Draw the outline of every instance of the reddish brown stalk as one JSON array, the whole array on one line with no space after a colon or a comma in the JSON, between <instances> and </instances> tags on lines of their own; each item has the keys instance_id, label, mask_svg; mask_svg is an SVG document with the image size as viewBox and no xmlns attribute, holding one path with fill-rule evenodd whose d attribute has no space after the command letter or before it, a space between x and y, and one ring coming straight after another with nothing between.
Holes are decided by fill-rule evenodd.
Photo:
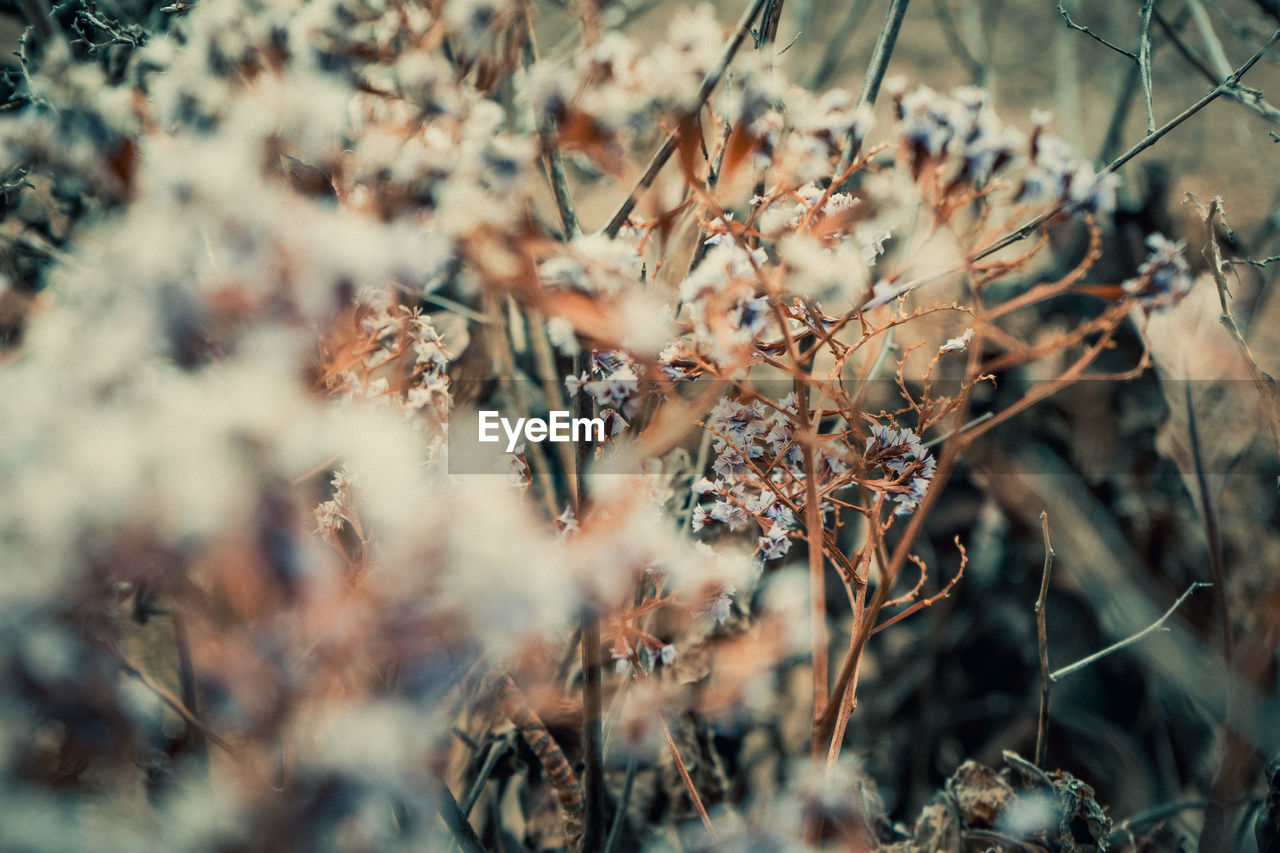
<instances>
[{"instance_id":1,"label":"reddish brown stalk","mask_svg":"<svg viewBox=\"0 0 1280 853\"><path fill-rule=\"evenodd\" d=\"M1068 291L1087 274L1101 254L1101 229L1097 226L1093 216L1088 216L1086 220L1090 236L1089 246L1083 259L1073 270L1057 282L1047 283L1032 288L1021 295L992 308L986 315L986 319L993 320L1004 315ZM1036 251L1041 247L1037 244Z\"/></svg>"},{"instance_id":2,"label":"reddish brown stalk","mask_svg":"<svg viewBox=\"0 0 1280 853\"><path fill-rule=\"evenodd\" d=\"M528 704L523 694L508 675L500 676L496 686L497 697L506 715L539 760L552 785L564 819L569 850L578 850L583 832L584 800L582 788L573 769L560 747L548 732L546 726Z\"/></svg>"},{"instance_id":3,"label":"reddish brown stalk","mask_svg":"<svg viewBox=\"0 0 1280 853\"><path fill-rule=\"evenodd\" d=\"M1096 343L1058 377L1052 381L1038 384L1017 402L968 432L966 439L970 441L1028 408L1041 400L1045 399L1081 379L1084 371L1109 344L1121 320L1128 312L1128 304L1120 304L1110 307L1104 316L1113 321Z\"/></svg>"},{"instance_id":4,"label":"reddish brown stalk","mask_svg":"<svg viewBox=\"0 0 1280 853\"><path fill-rule=\"evenodd\" d=\"M888 564L884 569L874 596L844 658L831 693L842 696L851 683L872 628L889 597L889 593L925 521L949 478L964 439L960 438L946 443L931 485L913 514ZM814 716L812 751L819 756L833 734L837 721L840 703L833 703L828 706L823 714Z\"/></svg>"},{"instance_id":5,"label":"reddish brown stalk","mask_svg":"<svg viewBox=\"0 0 1280 853\"><path fill-rule=\"evenodd\" d=\"M709 835L713 838L718 837L713 824L682 758L665 720L659 715L659 721L666 741L676 767L681 777L687 792Z\"/></svg>"},{"instance_id":6,"label":"reddish brown stalk","mask_svg":"<svg viewBox=\"0 0 1280 853\"><path fill-rule=\"evenodd\" d=\"M930 606L943 598L948 597L953 588L963 576L967 561L967 551L956 536L955 542L961 553L961 562L957 572L941 591L926 599L917 602L908 608L872 628L871 633L873 635L909 617L920 610Z\"/></svg>"},{"instance_id":7,"label":"reddish brown stalk","mask_svg":"<svg viewBox=\"0 0 1280 853\"><path fill-rule=\"evenodd\" d=\"M871 556L882 544L883 530L880 519L885 498L883 493L878 493L868 520L868 537L863 549L863 555L861 560L862 574L852 577L853 584L850 590L853 609L853 635L857 636L866 617L866 606L867 586ZM849 719L857 704L856 695L859 668L855 667L851 681L843 692L839 693L839 711L827 755L828 768L837 761L843 743L845 730Z\"/></svg>"},{"instance_id":8,"label":"reddish brown stalk","mask_svg":"<svg viewBox=\"0 0 1280 853\"><path fill-rule=\"evenodd\" d=\"M813 712L816 717L825 712L828 701L828 675L826 613L826 599L821 514L817 490L814 450L816 430L810 422L808 385L804 378L797 376L795 384L800 432L806 437L801 442L802 463L805 479L806 498L805 505L805 526L808 539L811 615L811 637L813 668Z\"/></svg>"},{"instance_id":9,"label":"reddish brown stalk","mask_svg":"<svg viewBox=\"0 0 1280 853\"><path fill-rule=\"evenodd\" d=\"M786 314L776 295L771 301L783 339L793 364L799 429L806 490L805 523L809 546L810 595L811 613L811 648L813 667L813 712L815 718L824 713L828 706L828 673L824 566L821 517L818 501L814 457L814 445L816 441L816 429L810 421L808 390L808 378L798 357L797 348L788 328Z\"/></svg>"}]
</instances>

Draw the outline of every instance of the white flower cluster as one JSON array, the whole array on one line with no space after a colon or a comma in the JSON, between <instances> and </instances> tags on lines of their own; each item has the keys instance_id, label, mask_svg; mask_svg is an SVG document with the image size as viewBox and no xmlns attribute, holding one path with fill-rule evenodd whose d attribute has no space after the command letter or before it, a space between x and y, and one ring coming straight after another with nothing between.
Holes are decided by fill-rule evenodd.
<instances>
[{"instance_id":1,"label":"white flower cluster","mask_svg":"<svg viewBox=\"0 0 1280 853\"><path fill-rule=\"evenodd\" d=\"M1147 236L1146 244L1150 252L1139 269L1137 277L1124 282L1123 289L1128 293L1135 295L1146 310L1159 310L1173 305L1189 293L1194 283L1185 255L1185 241L1173 241L1158 233Z\"/></svg>"},{"instance_id":2,"label":"white flower cluster","mask_svg":"<svg viewBox=\"0 0 1280 853\"><path fill-rule=\"evenodd\" d=\"M914 512L925 495L936 470L936 460L928 451L917 434L907 427L897 429L873 422L864 449L864 458L868 464L877 464L893 475L893 483L888 488L898 506L894 514L905 515Z\"/></svg>"},{"instance_id":3,"label":"white flower cluster","mask_svg":"<svg viewBox=\"0 0 1280 853\"><path fill-rule=\"evenodd\" d=\"M640 386L635 364L625 353L617 351L592 351L589 371L577 377L567 376L564 383L571 396L582 391L600 407L599 416L605 419L607 437L617 436L626 429L640 401Z\"/></svg>"},{"instance_id":4,"label":"white flower cluster","mask_svg":"<svg viewBox=\"0 0 1280 853\"><path fill-rule=\"evenodd\" d=\"M428 318L417 309L394 303L392 295L383 289L365 288L359 295L356 305L359 339L355 354L359 359L346 365L327 380L329 388L346 399L366 399L394 403L402 407L406 414L424 416L419 422L438 428L447 422L450 405L450 381L445 369L453 356Z\"/></svg>"},{"instance_id":5,"label":"white flower cluster","mask_svg":"<svg viewBox=\"0 0 1280 853\"><path fill-rule=\"evenodd\" d=\"M756 340L770 322L767 297L757 294L759 269L769 258L763 249L745 249L723 234L714 234L705 241L711 247L702 261L680 285L679 294L683 307L680 318L693 325L693 345L698 349L710 353L713 359L726 361Z\"/></svg>"},{"instance_id":6,"label":"white flower cluster","mask_svg":"<svg viewBox=\"0 0 1280 853\"><path fill-rule=\"evenodd\" d=\"M806 492L803 455L793 436L797 401L793 393L772 406L758 400L743 402L724 397L707 417L707 428L713 432L712 447L718 456L712 466L715 479L703 478L693 485L694 494L711 497L710 503L696 506L691 520L694 531L714 524L723 524L731 531L738 531L753 523L762 530L755 551L759 561L777 559L788 553L797 523L796 511L804 511ZM829 490L849 471L835 450L823 446L816 455L815 472L820 490Z\"/></svg>"},{"instance_id":7,"label":"white flower cluster","mask_svg":"<svg viewBox=\"0 0 1280 853\"><path fill-rule=\"evenodd\" d=\"M953 159L957 165L950 179L953 186L966 184L985 185L1003 168L1018 166L1024 173L1016 198L1020 202L1057 204L1067 213L1109 213L1114 207L1118 178L1112 173L1096 174L1089 161L1074 157L1065 142L1045 130L1049 115L1039 110L1032 114L1035 128L1029 140L1013 128L1003 126L992 109L986 92L975 87L960 87L947 96L923 86L907 92L901 79L888 84L894 95L900 137L915 175Z\"/></svg>"},{"instance_id":8,"label":"white flower cluster","mask_svg":"<svg viewBox=\"0 0 1280 853\"><path fill-rule=\"evenodd\" d=\"M624 149L632 136L651 133L658 115L669 113L683 114L695 108L702 80L719 60L723 29L716 20L710 6L704 4L693 11L682 10L672 19L666 40L642 49L618 31L610 31L588 49L578 52L569 64L542 63L517 77L522 100L532 106L535 115L551 117L609 146L617 146L614 156Z\"/></svg>"},{"instance_id":9,"label":"white flower cluster","mask_svg":"<svg viewBox=\"0 0 1280 853\"><path fill-rule=\"evenodd\" d=\"M573 290L590 295L612 295L635 289L641 280L643 261L635 249L625 239L611 239L599 234L577 236L541 262L538 267L539 276L546 286Z\"/></svg>"}]
</instances>

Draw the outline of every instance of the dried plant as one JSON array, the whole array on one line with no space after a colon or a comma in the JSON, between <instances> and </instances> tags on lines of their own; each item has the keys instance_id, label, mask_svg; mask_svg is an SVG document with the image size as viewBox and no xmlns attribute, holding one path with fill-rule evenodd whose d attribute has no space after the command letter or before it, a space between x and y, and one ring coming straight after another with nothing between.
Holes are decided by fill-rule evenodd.
<instances>
[{"instance_id":1,"label":"dried plant","mask_svg":"<svg viewBox=\"0 0 1280 853\"><path fill-rule=\"evenodd\" d=\"M539 5L513 0L203 0L167 7L138 25L86 6L70 33L45 14L24 57L26 107L0 125L18 194L33 175L51 176L54 196L80 199L65 245L41 259L46 291L23 306L0 374L0 547L3 551L2 835L23 850L57 835L59 847L504 849L508 839L543 849L624 850L659 844L661 820L736 850L799 842L868 851L895 841L874 785L844 749L872 637L943 601L965 580L967 541L931 572L916 544L967 451L1002 424L1078 382L1137 378L1150 360L1098 367L1136 317L1159 329L1193 289L1184 244L1157 234L1131 278L1107 281L1097 271L1123 158L1100 170L1069 149L1038 110L1023 130L998 118L985 90L967 85L945 94L890 78L874 108L900 17L888 24L862 94L790 86L762 49L776 39L781 3L754 2L728 31L706 7L676 15L664 40L641 45L621 31L633 5L585 3L580 45L549 45ZM1085 783L1014 759L1002 774L966 763L947 786L979 792L957 812L933 807L889 849L923 849L952 836L1023 849L1104 850L1110 827ZM809 755L778 769L776 802L730 796L714 729L745 727L784 704L802 708ZM488 450L469 439L478 410L527 419L562 410L605 421L605 441ZM994 407L991 388L1038 364L1040 380ZM1037 311L1068 297L1084 308L1047 332ZM1048 236L1074 228L1087 238L1065 267ZM800 667L805 696L774 683ZM1018 804L1020 837L994 820ZM1150 44L1141 55L1150 112Z\"/></svg>"}]
</instances>

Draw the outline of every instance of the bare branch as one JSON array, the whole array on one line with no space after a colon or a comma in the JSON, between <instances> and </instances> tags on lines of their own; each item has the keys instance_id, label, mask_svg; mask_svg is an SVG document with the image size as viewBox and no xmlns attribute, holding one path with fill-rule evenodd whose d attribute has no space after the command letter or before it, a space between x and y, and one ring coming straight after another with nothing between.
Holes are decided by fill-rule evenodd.
<instances>
[{"instance_id":1,"label":"bare branch","mask_svg":"<svg viewBox=\"0 0 1280 853\"><path fill-rule=\"evenodd\" d=\"M1145 0L1141 16L1140 44L1138 60L1141 74L1147 120L1147 131L1149 135L1155 131L1155 121L1153 108L1151 70L1151 38L1150 34L1151 18L1155 0Z\"/></svg>"},{"instance_id":2,"label":"bare branch","mask_svg":"<svg viewBox=\"0 0 1280 853\"><path fill-rule=\"evenodd\" d=\"M1280 449L1280 398L1274 378L1261 369L1233 316L1228 301L1228 287L1224 272L1226 265L1215 228L1215 219L1226 225L1222 197L1214 197L1208 209L1196 202L1206 226L1210 266L1219 294L1221 313L1220 321L1231 336L1242 354L1259 395L1265 404L1273 439ZM1263 267L1274 258L1270 258L1263 262L1250 262Z\"/></svg>"},{"instance_id":3,"label":"bare branch","mask_svg":"<svg viewBox=\"0 0 1280 853\"><path fill-rule=\"evenodd\" d=\"M1164 34L1188 63L1210 82L1215 82L1230 72L1230 66L1221 50L1220 42L1216 48L1210 47L1215 67L1226 69L1219 71L1212 70L1207 63L1192 51L1171 23L1156 10L1153 14L1153 19L1160 27ZM1238 85L1225 94L1273 124L1280 124L1280 111L1266 100L1257 90ZM1211 28L1205 38L1217 40Z\"/></svg>"},{"instance_id":4,"label":"bare branch","mask_svg":"<svg viewBox=\"0 0 1280 853\"><path fill-rule=\"evenodd\" d=\"M1187 589L1162 616L1145 629L1097 652L1051 673L1049 677L1051 682L1056 682L1114 653L1122 650L1139 642L1150 634L1163 629L1164 624L1195 590L1214 586L1211 583L1194 582Z\"/></svg>"},{"instance_id":5,"label":"bare branch","mask_svg":"<svg viewBox=\"0 0 1280 853\"><path fill-rule=\"evenodd\" d=\"M864 104L874 106L906 12L909 0L892 0L868 68L858 102L859 107ZM842 168L847 168L857 157L861 140L854 139L854 129L851 127L845 154L842 161Z\"/></svg>"},{"instance_id":6,"label":"bare branch","mask_svg":"<svg viewBox=\"0 0 1280 853\"><path fill-rule=\"evenodd\" d=\"M1081 32L1114 51L1134 61L1138 61L1138 56L1118 46L1096 34L1090 29L1075 22L1061 1L1057 5L1057 10L1071 29Z\"/></svg>"}]
</instances>

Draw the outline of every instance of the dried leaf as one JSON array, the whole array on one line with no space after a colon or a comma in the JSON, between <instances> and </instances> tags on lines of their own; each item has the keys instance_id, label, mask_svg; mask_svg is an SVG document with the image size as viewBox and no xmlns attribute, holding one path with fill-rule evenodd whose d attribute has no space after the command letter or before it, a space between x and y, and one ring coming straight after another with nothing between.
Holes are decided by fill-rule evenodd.
<instances>
[{"instance_id":1,"label":"dried leaf","mask_svg":"<svg viewBox=\"0 0 1280 853\"><path fill-rule=\"evenodd\" d=\"M1190 293L1177 304L1151 312L1146 319L1144 333L1170 414L1160 431L1156 447L1160 453L1175 462L1198 506L1200 499L1196 455L1210 485L1211 500L1220 495L1226 473L1254 439L1264 415L1249 369L1238 347L1219 320L1221 312L1217 292L1211 276L1200 275Z\"/></svg>"}]
</instances>

